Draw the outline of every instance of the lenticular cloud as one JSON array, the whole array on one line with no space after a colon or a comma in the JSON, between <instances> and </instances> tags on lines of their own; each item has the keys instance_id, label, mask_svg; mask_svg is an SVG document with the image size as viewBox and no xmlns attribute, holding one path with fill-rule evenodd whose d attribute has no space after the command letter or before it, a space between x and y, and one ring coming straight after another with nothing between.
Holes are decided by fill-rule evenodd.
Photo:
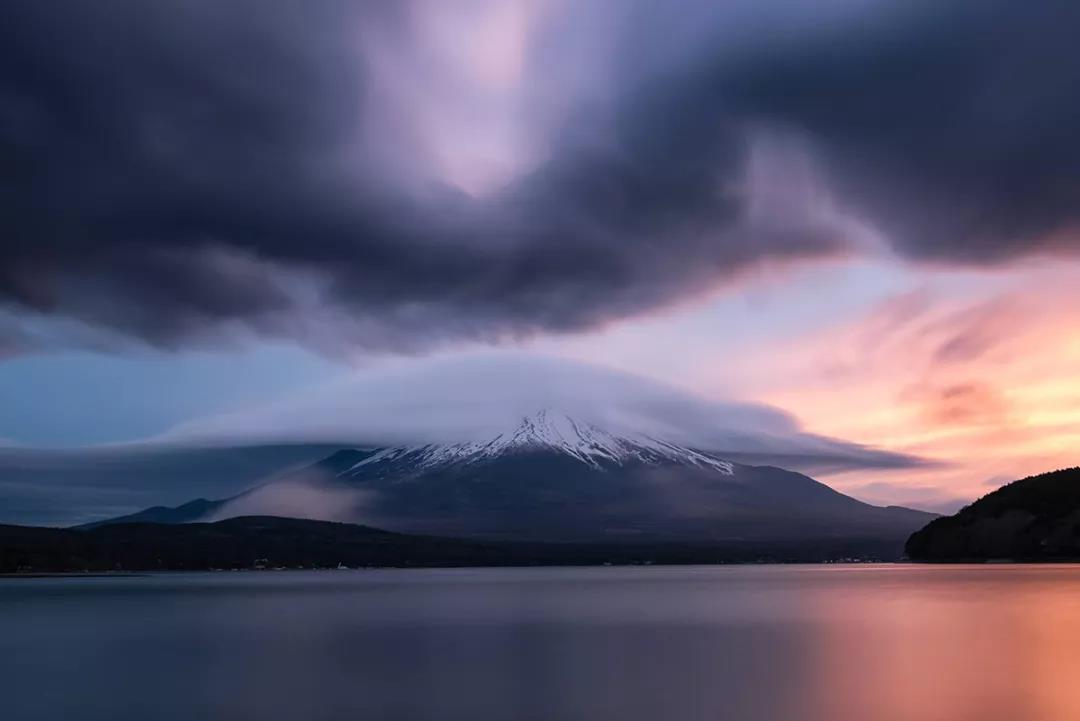
<instances>
[{"instance_id":1,"label":"lenticular cloud","mask_svg":"<svg viewBox=\"0 0 1080 721\"><path fill-rule=\"evenodd\" d=\"M548 409L616 434L643 435L695 447L737 460L772 463L812 470L917 466L918 459L807 433L786 413L764 405L709 401L648 379L592 365L514 353L497 353L442 360L411 361L389 369L358 372L353 379L245 411L180 425L156 441L173 444L218 445L282 443L310 443L372 446L480 441L512 430L526 417Z\"/></svg>"}]
</instances>

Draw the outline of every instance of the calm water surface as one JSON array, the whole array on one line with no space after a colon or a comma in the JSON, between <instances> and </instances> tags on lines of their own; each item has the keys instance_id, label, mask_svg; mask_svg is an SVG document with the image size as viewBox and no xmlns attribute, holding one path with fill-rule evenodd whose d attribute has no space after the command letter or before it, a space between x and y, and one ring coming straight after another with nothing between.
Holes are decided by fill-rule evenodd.
<instances>
[{"instance_id":1,"label":"calm water surface","mask_svg":"<svg viewBox=\"0 0 1080 721\"><path fill-rule=\"evenodd\" d=\"M6 721L99 719L113 721L252 719L269 720L557 720L908 721L1067 721L1080 718L1080 567L787 566L783 567L728 567L282 572L165 575L139 578L24 579L0 581L0 717Z\"/></svg>"}]
</instances>

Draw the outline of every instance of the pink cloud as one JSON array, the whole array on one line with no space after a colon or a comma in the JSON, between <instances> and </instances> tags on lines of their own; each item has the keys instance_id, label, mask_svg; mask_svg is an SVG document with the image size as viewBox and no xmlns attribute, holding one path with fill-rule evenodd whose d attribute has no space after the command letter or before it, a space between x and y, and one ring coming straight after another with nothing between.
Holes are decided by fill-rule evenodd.
<instances>
[{"instance_id":1,"label":"pink cloud","mask_svg":"<svg viewBox=\"0 0 1080 721\"><path fill-rule=\"evenodd\" d=\"M839 435L853 440L942 461L943 467L884 474L892 487L930 487L946 498L981 496L986 477L1017 477L1076 463L1080 445L1080 281L1080 266L1058 264L1049 267L1024 269L957 292L958 283L931 284L890 297L854 320L755 348L724 370L745 393L793 412L811 431ZM852 491L870 482L861 473L859 478L836 477L835 484Z\"/></svg>"}]
</instances>

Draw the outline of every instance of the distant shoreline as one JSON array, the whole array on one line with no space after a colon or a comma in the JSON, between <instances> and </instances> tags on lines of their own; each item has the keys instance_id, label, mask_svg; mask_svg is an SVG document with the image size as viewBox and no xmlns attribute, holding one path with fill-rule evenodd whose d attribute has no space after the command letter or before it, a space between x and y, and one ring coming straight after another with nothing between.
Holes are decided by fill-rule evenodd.
<instances>
[{"instance_id":1,"label":"distant shoreline","mask_svg":"<svg viewBox=\"0 0 1080 721\"><path fill-rule=\"evenodd\" d=\"M627 541L543 541L446 538L395 533L358 525L269 517L242 517L206 524L115 524L82 531L0 525L0 572L24 577L28 574L106 574L170 571L317 569L578 566L687 565L890 562L900 559L903 538L807 538L776 541L737 539L656 539Z\"/></svg>"},{"instance_id":2,"label":"distant shoreline","mask_svg":"<svg viewBox=\"0 0 1080 721\"><path fill-rule=\"evenodd\" d=\"M375 571L408 571L483 570L574 568L624 568L731 567L804 566L817 568L828 566L1020 566L1080 565L1080 558L1067 560L995 561L972 560L968 561L819 561L721 562L613 563L550 564L542 563L515 565L467 565L423 566L413 565L346 568L321 567L317 568L270 568L264 569L242 568L207 568L165 569L146 571L83 572L79 571L0 573L0 583L6 580L57 579L145 578L184 574L268 574L346 571L358 572Z\"/></svg>"},{"instance_id":3,"label":"distant shoreline","mask_svg":"<svg viewBox=\"0 0 1080 721\"><path fill-rule=\"evenodd\" d=\"M147 573L134 571L130 572L121 571L113 572L103 572L99 571L91 572L68 571L64 572L52 572L0 573L0 580L13 579L71 578L99 578L114 577L118 578L123 577L143 577L151 575Z\"/></svg>"}]
</instances>

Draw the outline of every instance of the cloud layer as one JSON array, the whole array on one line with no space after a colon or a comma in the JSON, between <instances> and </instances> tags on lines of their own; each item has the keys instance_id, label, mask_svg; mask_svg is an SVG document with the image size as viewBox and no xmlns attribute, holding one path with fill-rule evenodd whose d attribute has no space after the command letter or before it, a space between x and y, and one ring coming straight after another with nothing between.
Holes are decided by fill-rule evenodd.
<instances>
[{"instance_id":1,"label":"cloud layer","mask_svg":"<svg viewBox=\"0 0 1080 721\"><path fill-rule=\"evenodd\" d=\"M925 285L893 296L855 318L762 345L727 364L727 379L754 397L793 410L816 432L848 438L943 462L939 466L883 476L828 479L830 484L866 499L906 502L900 488L941 495L933 503L955 497L971 500L1006 481L1073 465L1080 437L1080 384L1075 373L1080 357L1080 264L1059 264L1023 274L970 274L966 281L949 273L935 285Z\"/></svg>"},{"instance_id":2,"label":"cloud layer","mask_svg":"<svg viewBox=\"0 0 1080 721\"><path fill-rule=\"evenodd\" d=\"M1068 2L838 0L810 10L798 1L691 3L675 14L663 2L495 2L464 0L450 12L444 3L159 2L11 3L0 11L0 148L6 182L0 196L0 354L65 344L109 347L130 339L166 347L257 334L289 337L331 351L355 348L413 350L462 339L491 340L592 327L700 293L767 263L857 252L867 228L879 230L900 256L954 263L1002 262L1026 254L1075 250L1080 170L1078 75L1072 50L1080 9Z\"/></svg>"},{"instance_id":3,"label":"cloud layer","mask_svg":"<svg viewBox=\"0 0 1080 721\"><path fill-rule=\"evenodd\" d=\"M485 441L514 431L524 418L549 409L616 434L645 435L710 451L732 460L772 464L814 472L842 470L921 467L924 461L914 456L894 453L805 432L791 416L775 408L758 404L709 401L641 377L597 366L509 352L395 363L392 368L359 372L353 379L237 413L227 414L181 425L149 444L185 447L286 444L315 444L368 447Z\"/></svg>"}]
</instances>

